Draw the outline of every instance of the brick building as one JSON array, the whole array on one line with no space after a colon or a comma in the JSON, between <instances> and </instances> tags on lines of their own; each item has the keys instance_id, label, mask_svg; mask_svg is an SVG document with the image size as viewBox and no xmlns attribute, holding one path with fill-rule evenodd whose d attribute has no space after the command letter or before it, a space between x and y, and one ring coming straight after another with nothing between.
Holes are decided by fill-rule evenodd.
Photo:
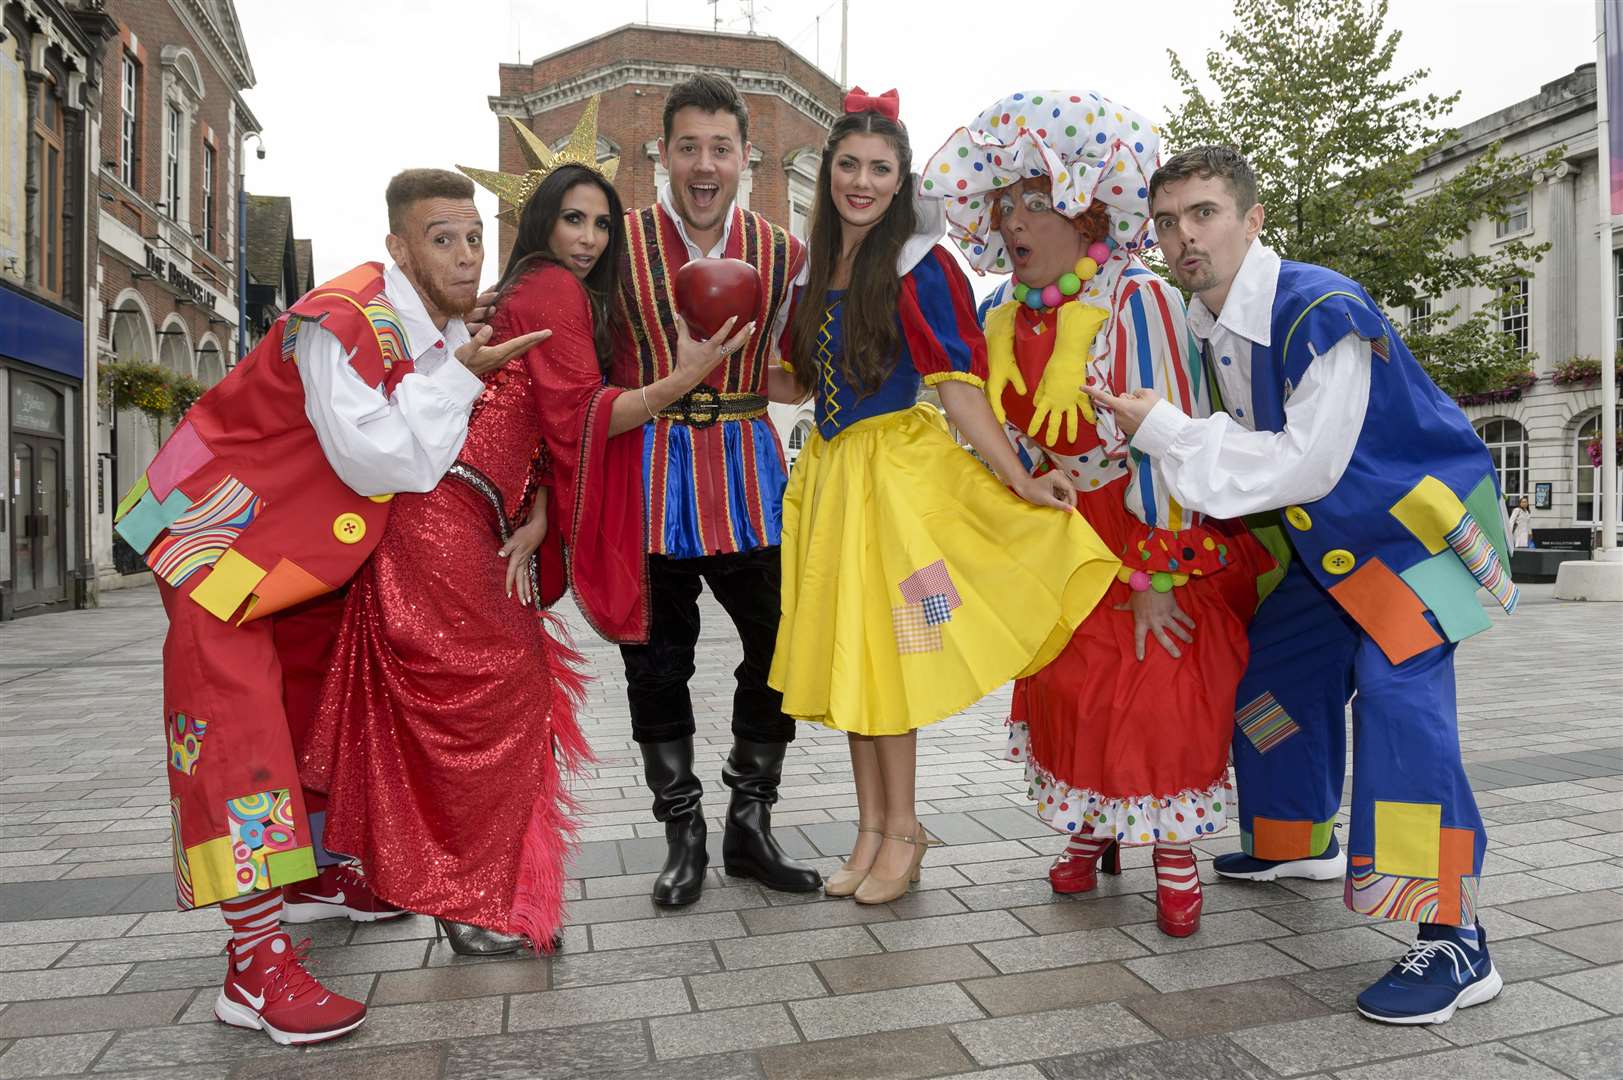
<instances>
[{"instance_id":1,"label":"brick building","mask_svg":"<svg viewBox=\"0 0 1623 1080\"><path fill-rule=\"evenodd\" d=\"M79 597L88 555L87 461L85 432L94 426L94 368L87 364L90 310L94 299L94 230L87 227L87 174L94 165L101 51L113 32L98 3L49 0L0 1L0 431L6 436L6 484L0 485L0 619L69 603Z\"/></svg>"},{"instance_id":2,"label":"brick building","mask_svg":"<svg viewBox=\"0 0 1623 1080\"><path fill-rule=\"evenodd\" d=\"M100 358L154 362L209 386L219 381L240 355L239 204L244 141L260 127L241 96L254 82L254 74L231 0L106 0L105 9L117 25L117 39L104 51L101 74L104 95L92 187L98 197L97 305L91 313ZM118 499L146 467L166 430L132 409L104 410L97 440L92 515L95 565L104 584L116 582L119 571L139 568L126 548L115 562L112 517Z\"/></svg>"},{"instance_id":3,"label":"brick building","mask_svg":"<svg viewBox=\"0 0 1623 1080\"><path fill-rule=\"evenodd\" d=\"M666 94L676 82L703 70L729 77L743 94L749 110L750 156L739 186L739 203L785 225L803 240L807 234L816 180L828 129L839 116L843 90L835 80L775 37L629 25L561 49L527 64L503 64L499 66L500 92L487 100L497 119L499 169L519 173L525 167L516 136L501 117L518 117L556 149L567 140L590 97L600 95L598 156L622 159L614 184L627 208L650 205L665 177L657 149ZM811 429L810 408L772 407L773 419L792 456ZM513 242L514 228L503 222L498 236L503 261Z\"/></svg>"}]
</instances>

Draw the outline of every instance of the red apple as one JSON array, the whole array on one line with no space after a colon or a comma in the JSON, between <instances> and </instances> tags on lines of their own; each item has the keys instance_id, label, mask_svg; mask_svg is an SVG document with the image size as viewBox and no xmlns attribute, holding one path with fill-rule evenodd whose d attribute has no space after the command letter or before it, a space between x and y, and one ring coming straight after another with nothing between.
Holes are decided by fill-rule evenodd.
<instances>
[{"instance_id":1,"label":"red apple","mask_svg":"<svg viewBox=\"0 0 1623 1080\"><path fill-rule=\"evenodd\" d=\"M760 274L754 266L741 260L726 258L707 258L689 261L675 273L674 296L677 310L688 325L690 335L701 341L713 336L730 317L738 316L735 331L757 315L760 305Z\"/></svg>"}]
</instances>

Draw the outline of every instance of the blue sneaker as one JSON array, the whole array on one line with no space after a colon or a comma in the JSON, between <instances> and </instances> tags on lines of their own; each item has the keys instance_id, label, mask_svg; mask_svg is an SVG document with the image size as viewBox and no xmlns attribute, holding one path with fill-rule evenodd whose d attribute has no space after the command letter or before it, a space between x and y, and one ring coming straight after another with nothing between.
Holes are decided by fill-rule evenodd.
<instances>
[{"instance_id":1,"label":"blue sneaker","mask_svg":"<svg viewBox=\"0 0 1623 1080\"><path fill-rule=\"evenodd\" d=\"M1478 941L1472 945L1457 927L1422 923L1415 943L1389 972L1357 997L1358 1012L1372 1020L1392 1024L1446 1023L1456 1010L1489 1001L1500 994L1504 984L1488 953L1486 936L1479 922L1474 929Z\"/></svg>"},{"instance_id":2,"label":"blue sneaker","mask_svg":"<svg viewBox=\"0 0 1623 1080\"><path fill-rule=\"evenodd\" d=\"M1217 856L1213 864L1215 871L1224 878L1267 882L1281 877L1314 880L1333 880L1344 876L1346 871L1346 858L1332 830L1330 841L1324 853L1315 857L1293 860L1275 861L1255 858L1242 852L1235 852Z\"/></svg>"}]
</instances>

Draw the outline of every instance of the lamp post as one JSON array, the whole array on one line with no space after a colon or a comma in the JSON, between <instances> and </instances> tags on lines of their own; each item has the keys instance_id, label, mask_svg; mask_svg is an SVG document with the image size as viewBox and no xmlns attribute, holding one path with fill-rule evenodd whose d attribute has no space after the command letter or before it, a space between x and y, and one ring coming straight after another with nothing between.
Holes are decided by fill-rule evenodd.
<instances>
[{"instance_id":1,"label":"lamp post","mask_svg":"<svg viewBox=\"0 0 1623 1080\"><path fill-rule=\"evenodd\" d=\"M238 286L237 309L238 318L237 329L237 361L241 362L247 351L246 324L247 320L246 305L247 295L246 238L247 233L245 163L238 171L237 246L237 266ZM244 145L250 138L256 142L256 158L262 161L266 155L263 139L258 131L250 131L243 138Z\"/></svg>"}]
</instances>

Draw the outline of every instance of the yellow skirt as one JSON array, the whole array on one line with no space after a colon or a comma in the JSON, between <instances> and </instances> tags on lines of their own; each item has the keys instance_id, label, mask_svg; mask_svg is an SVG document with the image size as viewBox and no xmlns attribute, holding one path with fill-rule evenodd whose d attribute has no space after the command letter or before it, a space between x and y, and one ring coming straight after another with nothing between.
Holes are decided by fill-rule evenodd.
<instances>
[{"instance_id":1,"label":"yellow skirt","mask_svg":"<svg viewBox=\"0 0 1623 1080\"><path fill-rule=\"evenodd\" d=\"M859 421L830 441L813 434L795 463L785 498L782 537L782 613L769 683L784 693L783 710L792 716L861 735L899 735L957 713L1012 679L1034 673L1055 657L1106 590L1120 564L1080 514L1032 506L1016 496L950 438L939 409L922 403L911 409Z\"/></svg>"}]
</instances>

